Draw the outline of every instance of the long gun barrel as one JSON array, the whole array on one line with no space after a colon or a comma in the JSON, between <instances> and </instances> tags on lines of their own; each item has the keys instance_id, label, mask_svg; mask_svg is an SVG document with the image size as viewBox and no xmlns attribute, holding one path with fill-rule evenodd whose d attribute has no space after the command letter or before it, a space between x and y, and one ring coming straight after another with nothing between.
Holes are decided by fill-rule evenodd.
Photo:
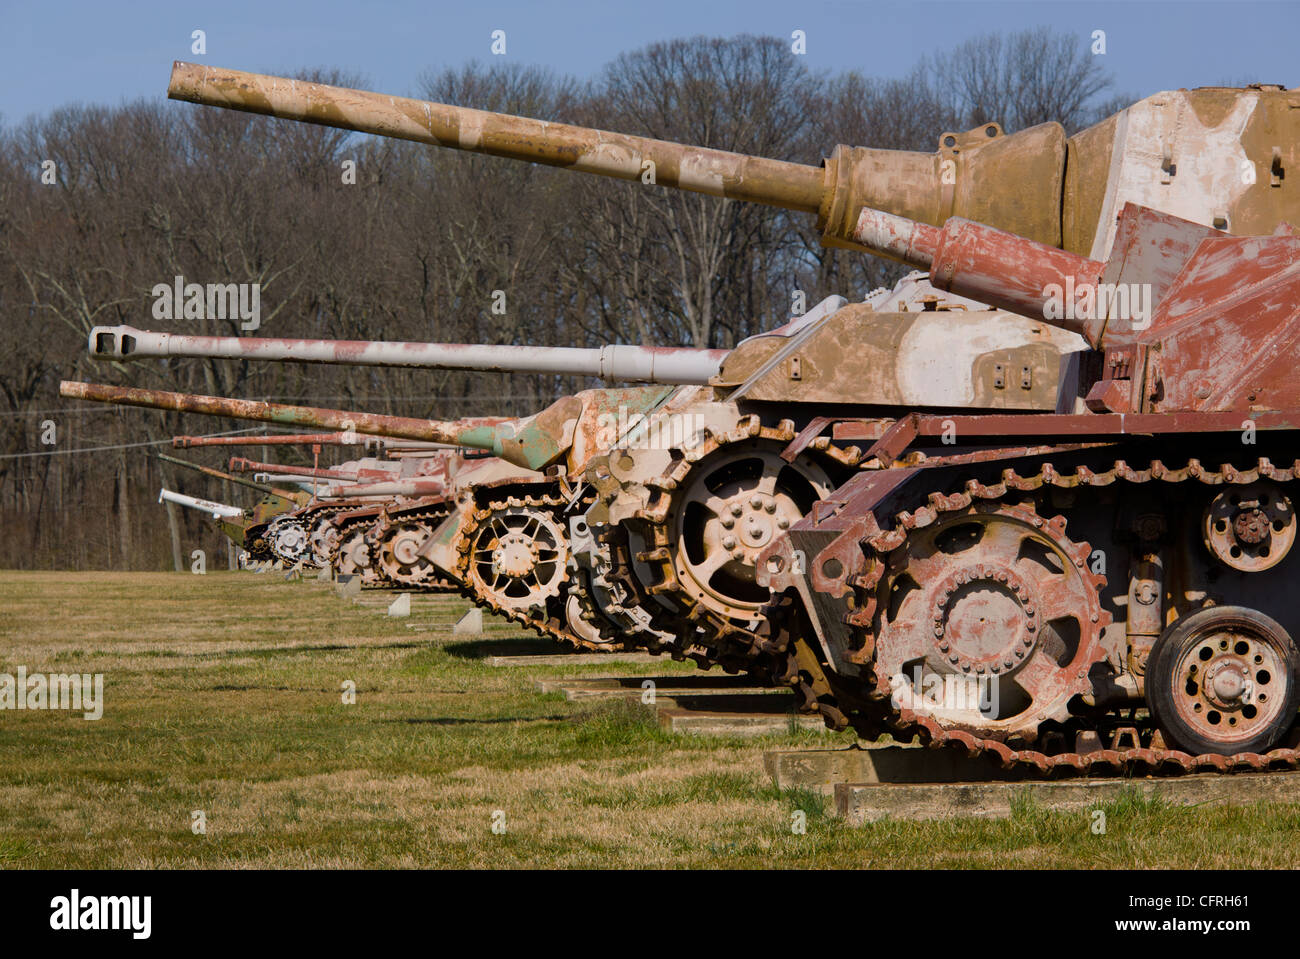
<instances>
[{"instance_id":1,"label":"long gun barrel","mask_svg":"<svg viewBox=\"0 0 1300 959\"><path fill-rule=\"evenodd\" d=\"M216 469L159 453L154 453L157 459L219 479L226 480L255 490L263 493L275 495L284 498L292 498L294 494L279 490L271 486L260 483Z\"/></svg>"},{"instance_id":2,"label":"long gun barrel","mask_svg":"<svg viewBox=\"0 0 1300 959\"><path fill-rule=\"evenodd\" d=\"M302 476L323 479L339 480L356 483L371 479L390 479L396 471L363 469L350 470L308 467L260 462L238 457L232 457L229 463L230 470L237 472L264 472L272 475L279 474Z\"/></svg>"},{"instance_id":3,"label":"long gun barrel","mask_svg":"<svg viewBox=\"0 0 1300 959\"><path fill-rule=\"evenodd\" d=\"M445 495L449 486L444 480L427 478L384 481L339 487L332 494L343 498L381 496L390 497L395 496L417 497Z\"/></svg>"},{"instance_id":4,"label":"long gun barrel","mask_svg":"<svg viewBox=\"0 0 1300 959\"><path fill-rule=\"evenodd\" d=\"M337 432L331 433L244 435L234 436L175 436L172 441L173 447L178 449L220 446L236 446L255 445L259 446L280 445L299 445L316 444L324 446L340 446L363 445L365 440L355 434Z\"/></svg>"},{"instance_id":5,"label":"long gun barrel","mask_svg":"<svg viewBox=\"0 0 1300 959\"><path fill-rule=\"evenodd\" d=\"M129 326L93 327L89 337L89 352L93 358L112 360L166 357L195 357L389 367L403 367L586 376L598 377L608 381L703 385L718 371L728 350L610 345L598 348L540 347L513 345L483 345L186 335L144 331Z\"/></svg>"},{"instance_id":6,"label":"long gun barrel","mask_svg":"<svg viewBox=\"0 0 1300 959\"><path fill-rule=\"evenodd\" d=\"M860 248L850 236L862 207L883 209L936 226L955 213L1054 245L1061 244L1067 143L1063 127L1049 122L1006 137L994 122L962 134L943 133L936 153L839 146L819 165L797 163L401 97L177 61L173 67L168 92L170 98L547 165L817 214L825 244ZM1080 249L1092 244L1091 230L1078 230Z\"/></svg>"},{"instance_id":7,"label":"long gun barrel","mask_svg":"<svg viewBox=\"0 0 1300 959\"><path fill-rule=\"evenodd\" d=\"M160 490L159 503L166 501L205 512L209 514L215 519L243 517L244 512L241 508L177 493L164 488Z\"/></svg>"},{"instance_id":8,"label":"long gun barrel","mask_svg":"<svg viewBox=\"0 0 1300 959\"><path fill-rule=\"evenodd\" d=\"M484 450L526 469L542 470L564 457L568 448L563 438L566 423L570 423L581 413L582 403L572 396L562 399L547 409L524 420L504 420L488 426L479 418L451 421L428 420L310 407L72 381L60 382L60 396L112 404L234 418L405 439L432 441L462 448Z\"/></svg>"},{"instance_id":9,"label":"long gun barrel","mask_svg":"<svg viewBox=\"0 0 1300 959\"><path fill-rule=\"evenodd\" d=\"M479 427L463 429L458 421L436 421L218 397L69 381L61 381L60 396L123 405L250 420L355 432L380 436L436 441L453 445L481 447L477 435Z\"/></svg>"}]
</instances>

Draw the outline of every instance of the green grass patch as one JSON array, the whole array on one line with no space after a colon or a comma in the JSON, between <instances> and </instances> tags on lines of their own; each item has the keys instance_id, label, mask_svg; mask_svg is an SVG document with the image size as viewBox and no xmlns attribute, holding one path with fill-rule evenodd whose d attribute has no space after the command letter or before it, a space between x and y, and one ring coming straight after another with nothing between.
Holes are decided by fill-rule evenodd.
<instances>
[{"instance_id":1,"label":"green grass patch","mask_svg":"<svg viewBox=\"0 0 1300 959\"><path fill-rule=\"evenodd\" d=\"M97 723L54 710L0 713L0 867L629 867L828 868L847 867L1295 867L1300 835L1300 805L1175 807L1131 793L1098 805L1107 828L1096 834L1091 815L1056 813L1019 798L1009 820L887 821L853 828L834 817L829 793L774 788L761 770L764 750L846 745L852 738L800 729L754 740L674 736L659 728L655 710L632 698L567 702L560 693L539 694L535 680L555 677L693 675L694 666L671 662L492 668L486 657L555 648L496 619L483 638L452 637L451 626L468 606L453 596L415 596L410 619L389 619L380 603L349 603L321 583L217 571L209 574L0 573L0 671L103 672L105 713ZM205 835L190 828L197 812L205 818ZM496 815L504 816L505 833L491 829Z\"/></svg>"}]
</instances>

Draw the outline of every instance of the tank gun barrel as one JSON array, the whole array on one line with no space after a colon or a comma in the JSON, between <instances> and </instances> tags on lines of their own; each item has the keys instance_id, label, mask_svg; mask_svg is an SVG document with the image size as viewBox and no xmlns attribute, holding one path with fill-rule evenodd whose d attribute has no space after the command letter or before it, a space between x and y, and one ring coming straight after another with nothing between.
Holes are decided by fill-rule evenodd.
<instances>
[{"instance_id":1,"label":"tank gun barrel","mask_svg":"<svg viewBox=\"0 0 1300 959\"><path fill-rule=\"evenodd\" d=\"M218 416L403 439L426 440L469 449L483 450L525 469L543 470L565 457L571 447L564 435L582 411L583 403L575 397L564 398L539 413L522 420L504 420L488 426L481 418L448 421L428 420L351 411L300 406L73 381L60 382L61 397L153 409Z\"/></svg>"},{"instance_id":2,"label":"tank gun barrel","mask_svg":"<svg viewBox=\"0 0 1300 959\"><path fill-rule=\"evenodd\" d=\"M173 66L168 92L170 98L518 160L816 214L825 244L857 248L850 235L862 207L882 208L937 226L952 214L968 216L1053 245L1061 244L1067 141L1060 123L1044 123L1005 137L997 123L986 123L966 133L941 133L936 153L839 146L821 164L804 164L408 98L177 61Z\"/></svg>"},{"instance_id":3,"label":"tank gun barrel","mask_svg":"<svg viewBox=\"0 0 1300 959\"><path fill-rule=\"evenodd\" d=\"M247 478L160 453L153 453L157 459L219 479L229 481L255 490L262 493L291 498L293 494L288 494L271 486L253 481Z\"/></svg>"},{"instance_id":4,"label":"tank gun barrel","mask_svg":"<svg viewBox=\"0 0 1300 959\"><path fill-rule=\"evenodd\" d=\"M347 498L356 497L382 496L387 497L400 496L415 497L444 495L447 491L447 483L439 479L429 478L380 481L339 487L334 495Z\"/></svg>"},{"instance_id":5,"label":"tank gun barrel","mask_svg":"<svg viewBox=\"0 0 1300 959\"><path fill-rule=\"evenodd\" d=\"M321 468L261 462L239 457L232 457L228 468L234 472L262 472L272 475L281 474L355 482L364 481L369 478L386 479L393 475L393 471L386 470Z\"/></svg>"},{"instance_id":6,"label":"tank gun barrel","mask_svg":"<svg viewBox=\"0 0 1300 959\"><path fill-rule=\"evenodd\" d=\"M159 502L170 502L207 513L215 519L243 517L244 512L241 508L229 505L197 498L162 488L159 495Z\"/></svg>"},{"instance_id":7,"label":"tank gun barrel","mask_svg":"<svg viewBox=\"0 0 1300 959\"><path fill-rule=\"evenodd\" d=\"M173 68L167 94L172 99L222 107L543 164L628 180L642 180L651 162L656 184L816 213L822 200L824 172L818 167L539 120L284 78L176 61Z\"/></svg>"},{"instance_id":8,"label":"tank gun barrel","mask_svg":"<svg viewBox=\"0 0 1300 959\"><path fill-rule=\"evenodd\" d=\"M611 381L703 385L717 372L728 351L723 350L617 345L589 348L394 342L192 335L145 331L124 325L92 328L88 348L93 359L113 360L170 357L191 357L389 367L398 367L589 376Z\"/></svg>"},{"instance_id":9,"label":"tank gun barrel","mask_svg":"<svg viewBox=\"0 0 1300 959\"><path fill-rule=\"evenodd\" d=\"M61 381L59 394L64 397L138 407L336 430L399 438L426 440L478 448L490 447L491 431L478 426L463 427L461 421L436 421L341 410L296 406L238 399L70 381Z\"/></svg>"},{"instance_id":10,"label":"tank gun barrel","mask_svg":"<svg viewBox=\"0 0 1300 959\"><path fill-rule=\"evenodd\" d=\"M366 441L355 434L340 432L330 433L242 435L238 436L175 436L172 441L173 447L178 449L220 446L268 445L299 445L316 444L324 446L342 446L361 445Z\"/></svg>"}]
</instances>

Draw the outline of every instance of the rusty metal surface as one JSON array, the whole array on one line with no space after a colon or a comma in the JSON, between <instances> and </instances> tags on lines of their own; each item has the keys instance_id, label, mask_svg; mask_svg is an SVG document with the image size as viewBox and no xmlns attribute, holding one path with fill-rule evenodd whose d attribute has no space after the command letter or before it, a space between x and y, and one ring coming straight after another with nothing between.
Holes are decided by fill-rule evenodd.
<instances>
[{"instance_id":1,"label":"rusty metal surface","mask_svg":"<svg viewBox=\"0 0 1300 959\"><path fill-rule=\"evenodd\" d=\"M1076 287L1096 286L1105 267L1102 263L986 225L955 217L939 228L866 207L860 213L852 237L862 248L928 271L935 286L1029 318L1047 318L1048 284ZM1094 347L1100 342L1100 331L1068 314L1053 324L1083 336Z\"/></svg>"},{"instance_id":2,"label":"rusty metal surface","mask_svg":"<svg viewBox=\"0 0 1300 959\"><path fill-rule=\"evenodd\" d=\"M873 737L884 732L903 742L915 739L933 748L956 748L971 756L989 754L1001 767L1028 776L1049 777L1083 775L1174 775L1198 772L1245 772L1300 767L1300 750L1284 746L1263 754L1251 753L1194 755L1165 746L1161 740L1122 727L1106 730L1102 749L1074 753L1064 735L1055 732L1037 748L1010 745L987 729L956 728L928 710L899 706L871 627L879 610L874 594L889 566L884 562L866 562L854 585L859 597L853 619L864 651L864 689L837 703L820 700L804 678L791 678L796 685L804 684L803 699L837 729L853 723L861 734ZM923 530L973 509L1002 510L1001 501L1015 492L1051 488L1102 488L1120 484L1198 484L1203 486L1248 489L1263 481L1286 483L1300 477L1300 460L1280 466L1263 457L1249 467L1226 466L1214 471L1194 459L1176 469L1157 462L1139 471L1118 460L1107 470L1079 468L1074 472L1059 471L1046 462L1035 475L1020 475L1008 468L996 485L970 481L959 495L930 494L924 508L900 511L884 527L875 525L859 542L860 548L883 559L906 545L912 530ZM776 647L786 650L797 638L790 632L789 599L774 606Z\"/></svg>"},{"instance_id":3,"label":"rusty metal surface","mask_svg":"<svg viewBox=\"0 0 1300 959\"><path fill-rule=\"evenodd\" d=\"M309 426L381 436L435 441L452 445L472 445L463 436L477 427L466 430L458 421L442 422L332 409L306 407L210 396L70 381L61 381L60 396L123 405L251 420Z\"/></svg>"}]
</instances>

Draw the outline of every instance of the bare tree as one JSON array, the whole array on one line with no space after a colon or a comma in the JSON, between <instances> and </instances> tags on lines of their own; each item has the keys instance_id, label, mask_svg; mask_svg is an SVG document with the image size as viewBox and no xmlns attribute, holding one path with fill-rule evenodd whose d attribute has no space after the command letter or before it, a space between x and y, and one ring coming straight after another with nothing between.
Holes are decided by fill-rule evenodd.
<instances>
[{"instance_id":1,"label":"bare tree","mask_svg":"<svg viewBox=\"0 0 1300 959\"><path fill-rule=\"evenodd\" d=\"M992 121L1000 122L1008 132L1050 121L1060 122L1072 133L1093 120L1092 104L1095 98L1113 84L1096 57L1091 54L1088 38L1040 28L1008 35L988 34L968 40L932 64L936 83L952 97L963 125L968 128Z\"/></svg>"}]
</instances>

